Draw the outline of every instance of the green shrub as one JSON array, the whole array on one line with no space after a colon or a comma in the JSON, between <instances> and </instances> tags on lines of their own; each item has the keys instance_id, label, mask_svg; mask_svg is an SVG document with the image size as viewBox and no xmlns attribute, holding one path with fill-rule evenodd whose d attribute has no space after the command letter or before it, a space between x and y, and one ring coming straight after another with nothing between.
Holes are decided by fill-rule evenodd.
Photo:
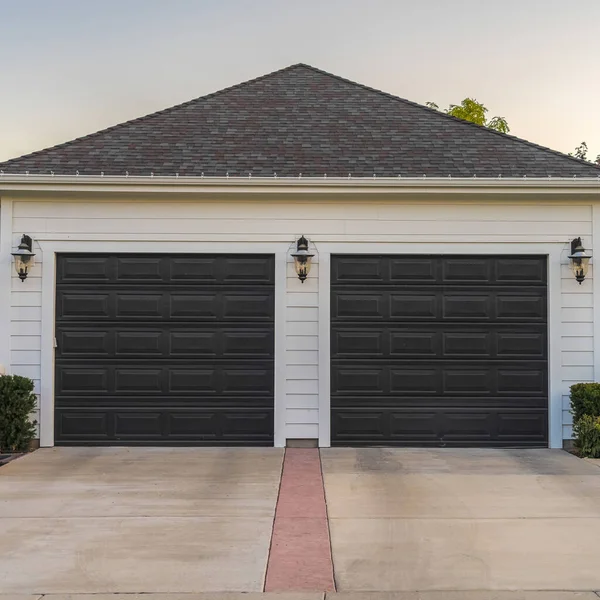
<instances>
[{"instance_id":1,"label":"green shrub","mask_svg":"<svg viewBox=\"0 0 600 600\"><path fill-rule=\"evenodd\" d=\"M34 386L32 379L13 375L0 376L0 452L23 452L28 450L30 442L34 439L37 423L29 419L36 406L36 397L33 392Z\"/></svg>"},{"instance_id":2,"label":"green shrub","mask_svg":"<svg viewBox=\"0 0 600 600\"><path fill-rule=\"evenodd\" d=\"M600 458L600 417L594 417L590 415L583 415L574 425L575 446L579 451L582 456L592 458Z\"/></svg>"},{"instance_id":3,"label":"green shrub","mask_svg":"<svg viewBox=\"0 0 600 600\"><path fill-rule=\"evenodd\" d=\"M578 383L570 387L571 410L573 417L573 422L576 423L585 415L589 415L593 417L600 417L600 383Z\"/></svg>"}]
</instances>

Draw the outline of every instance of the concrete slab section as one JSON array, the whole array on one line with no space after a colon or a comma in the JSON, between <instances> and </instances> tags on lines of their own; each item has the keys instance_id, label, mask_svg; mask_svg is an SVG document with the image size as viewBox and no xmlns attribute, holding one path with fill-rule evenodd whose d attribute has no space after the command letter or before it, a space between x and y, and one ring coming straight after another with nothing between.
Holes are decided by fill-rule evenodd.
<instances>
[{"instance_id":1,"label":"concrete slab section","mask_svg":"<svg viewBox=\"0 0 600 600\"><path fill-rule=\"evenodd\" d=\"M278 492L283 451L277 449L195 448L54 448L40 450L2 468L0 475L0 513L1 517L152 516L250 516L261 518L273 515Z\"/></svg>"},{"instance_id":2,"label":"concrete slab section","mask_svg":"<svg viewBox=\"0 0 600 600\"><path fill-rule=\"evenodd\" d=\"M372 448L360 450L327 450L323 452L323 465L329 515L333 518L355 517L366 518L501 518L600 517L600 478L597 468L563 451L441 450L396 450Z\"/></svg>"},{"instance_id":3,"label":"concrete slab section","mask_svg":"<svg viewBox=\"0 0 600 600\"><path fill-rule=\"evenodd\" d=\"M600 590L600 547L596 542L600 535L600 473L597 467L561 451L539 450L426 450L372 449L334 449L322 451L325 488L329 513L332 549L338 591L519 590Z\"/></svg>"},{"instance_id":4,"label":"concrete slab section","mask_svg":"<svg viewBox=\"0 0 600 600\"><path fill-rule=\"evenodd\" d=\"M584 475L528 475L470 475L441 473L436 475L422 474L409 474L385 477L381 474L339 474L328 472L325 479L328 492L328 511L331 518L508 518L550 518L581 517L600 518L600 476L593 467L591 473Z\"/></svg>"},{"instance_id":5,"label":"concrete slab section","mask_svg":"<svg viewBox=\"0 0 600 600\"><path fill-rule=\"evenodd\" d=\"M326 594L326 600L597 600L598 596L594 592L566 591L437 591L423 592L350 592L330 593Z\"/></svg>"},{"instance_id":6,"label":"concrete slab section","mask_svg":"<svg viewBox=\"0 0 600 600\"><path fill-rule=\"evenodd\" d=\"M330 526L337 586L339 591L372 590L589 590L600 589L599 549L600 519L522 519L518 520L400 519L331 519Z\"/></svg>"},{"instance_id":7,"label":"concrete slab section","mask_svg":"<svg viewBox=\"0 0 600 600\"><path fill-rule=\"evenodd\" d=\"M233 591L262 591L271 534L271 519L225 519L188 517L184 518L152 517L150 518L0 519L0 591L14 593L110 593Z\"/></svg>"},{"instance_id":8,"label":"concrete slab section","mask_svg":"<svg viewBox=\"0 0 600 600\"><path fill-rule=\"evenodd\" d=\"M88 594L49 594L44 596L44 599L53 600L324 600L325 593L295 592L279 592L275 593L261 592L257 593L253 592L205 592L197 594L164 594L160 593L148 594L96 594L92 596ZM5 600L5 599L0 593L0 600Z\"/></svg>"},{"instance_id":9,"label":"concrete slab section","mask_svg":"<svg viewBox=\"0 0 600 600\"><path fill-rule=\"evenodd\" d=\"M2 468L0 480L0 593L173 593L198 593L208 591L260 592L263 587L282 463L283 451L274 449L182 448L58 448L39 451Z\"/></svg>"}]
</instances>

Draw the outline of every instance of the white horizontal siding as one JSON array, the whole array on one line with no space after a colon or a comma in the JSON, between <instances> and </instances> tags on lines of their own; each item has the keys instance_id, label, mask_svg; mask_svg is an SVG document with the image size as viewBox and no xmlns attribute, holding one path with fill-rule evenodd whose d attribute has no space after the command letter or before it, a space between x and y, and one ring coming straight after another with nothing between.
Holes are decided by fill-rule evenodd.
<instances>
[{"instance_id":1,"label":"white horizontal siding","mask_svg":"<svg viewBox=\"0 0 600 600\"><path fill-rule=\"evenodd\" d=\"M568 264L569 239L582 235L585 247L593 251L592 206L574 199L564 203L515 200L483 201L474 196L433 200L416 197L404 200L369 198L363 200L331 200L323 197L299 200L255 199L195 201L191 200L139 201L117 198L112 201L14 199L12 220L13 246L17 245L23 231L42 243L47 240L113 241L116 252L124 241L151 241L158 247L161 241L213 241L221 244L249 240L280 243L291 249L291 242L303 232L318 247L320 242L344 242L363 243L371 249L373 243L417 242L447 244L449 254L454 243L493 243L507 254L511 254L511 243L549 243L562 249L560 323L551 324L560 339L562 393L568 397L568 387L575 382L593 380L593 267L583 285L576 284ZM308 279L303 285L297 278L291 256L286 267L285 438L318 437L318 346L319 267L317 255ZM32 377L39 394L40 362L42 249L36 244L37 263L26 282L22 284L14 274L10 283L10 343L13 372ZM563 408L563 433L570 437L570 424Z\"/></svg>"},{"instance_id":2,"label":"white horizontal siding","mask_svg":"<svg viewBox=\"0 0 600 600\"><path fill-rule=\"evenodd\" d=\"M164 201L156 200L150 201L116 198L112 201L86 202L85 215L81 212L82 200L65 200L58 202L54 200L15 202L13 213L14 223L19 219L65 220L76 215L94 220L107 218L143 220L154 219L166 221L184 218L220 220L232 217L250 220L287 219L296 221L304 215L309 215L312 220L365 220L370 219L408 221L459 221L505 223L524 222L531 223L546 222L550 223L575 222L591 223L591 207L587 204L573 200L568 203L546 203L504 200L500 202L482 202L474 198L444 198L437 201L426 201L419 198L407 199L400 202L393 199L384 200L367 197L363 200L345 199L341 202L316 197L312 199L278 202L271 199L263 201L247 200L223 202L206 200L202 202L174 200ZM573 219L575 203L577 206L577 219Z\"/></svg>"},{"instance_id":3,"label":"white horizontal siding","mask_svg":"<svg viewBox=\"0 0 600 600\"><path fill-rule=\"evenodd\" d=\"M287 335L287 345L288 351L314 351L318 350L318 337L315 335L307 335L303 336L299 335Z\"/></svg>"},{"instance_id":4,"label":"white horizontal siding","mask_svg":"<svg viewBox=\"0 0 600 600\"><path fill-rule=\"evenodd\" d=\"M587 336L570 336L564 335L562 339L562 348L563 352L589 352L593 354L593 340L592 333L589 331Z\"/></svg>"},{"instance_id":5,"label":"white horizontal siding","mask_svg":"<svg viewBox=\"0 0 600 600\"><path fill-rule=\"evenodd\" d=\"M302 350L286 350L286 364L291 365L318 365L318 351Z\"/></svg>"},{"instance_id":6,"label":"white horizontal siding","mask_svg":"<svg viewBox=\"0 0 600 600\"><path fill-rule=\"evenodd\" d=\"M562 365L566 367L573 366L579 366L594 367L594 357L593 352L562 351Z\"/></svg>"},{"instance_id":7,"label":"white horizontal siding","mask_svg":"<svg viewBox=\"0 0 600 600\"><path fill-rule=\"evenodd\" d=\"M294 423L286 423L286 439L318 439L319 433L319 427L317 423L310 424L308 423L302 423L298 424Z\"/></svg>"},{"instance_id":8,"label":"white horizontal siding","mask_svg":"<svg viewBox=\"0 0 600 600\"><path fill-rule=\"evenodd\" d=\"M291 393L287 395L287 409L308 409L317 410L319 405L319 399L318 394L293 394Z\"/></svg>"},{"instance_id":9,"label":"white horizontal siding","mask_svg":"<svg viewBox=\"0 0 600 600\"><path fill-rule=\"evenodd\" d=\"M303 283L298 279L290 252L296 250L293 242L289 247L286 275L286 309L287 313L286 346L286 439L303 438L318 438L318 402L313 401L317 397L318 381L318 277L319 267L317 250L311 242L311 250L315 255L308 278ZM302 327L304 334L298 336L298 326Z\"/></svg>"},{"instance_id":10,"label":"white horizontal siding","mask_svg":"<svg viewBox=\"0 0 600 600\"><path fill-rule=\"evenodd\" d=\"M286 420L288 424L318 424L318 415L319 417L318 409L299 409L287 407Z\"/></svg>"},{"instance_id":11,"label":"white horizontal siding","mask_svg":"<svg viewBox=\"0 0 600 600\"><path fill-rule=\"evenodd\" d=\"M306 337L317 338L318 334L318 324L316 321L310 322L294 321L290 322L289 320L286 324L287 329L286 329L288 336L293 337Z\"/></svg>"}]
</instances>

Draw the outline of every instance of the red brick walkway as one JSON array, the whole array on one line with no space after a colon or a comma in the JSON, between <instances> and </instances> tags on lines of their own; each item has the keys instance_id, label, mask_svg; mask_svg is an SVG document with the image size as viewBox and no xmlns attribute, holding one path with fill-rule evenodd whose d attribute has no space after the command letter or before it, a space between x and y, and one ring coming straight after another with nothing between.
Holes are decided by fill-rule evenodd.
<instances>
[{"instance_id":1,"label":"red brick walkway","mask_svg":"<svg viewBox=\"0 0 600 600\"><path fill-rule=\"evenodd\" d=\"M318 449L286 449L279 496L276 511L271 547L266 574L265 591L335 591L335 587L323 480L319 453Z\"/></svg>"}]
</instances>

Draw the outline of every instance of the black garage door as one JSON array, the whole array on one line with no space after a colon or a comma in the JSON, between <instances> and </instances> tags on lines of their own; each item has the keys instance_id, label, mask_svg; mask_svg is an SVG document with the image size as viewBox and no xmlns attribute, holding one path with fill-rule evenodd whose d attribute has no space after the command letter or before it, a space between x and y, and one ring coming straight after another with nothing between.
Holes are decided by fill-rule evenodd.
<instances>
[{"instance_id":1,"label":"black garage door","mask_svg":"<svg viewBox=\"0 0 600 600\"><path fill-rule=\"evenodd\" d=\"M273 445L274 380L274 256L202 255L70 255L57 256L55 435L57 444L130 445Z\"/></svg>"},{"instance_id":2,"label":"black garage door","mask_svg":"<svg viewBox=\"0 0 600 600\"><path fill-rule=\"evenodd\" d=\"M546 257L388 256L342 256L332 257L331 338L332 366L331 376L332 444L339 445L473 446L546 446L548 432Z\"/></svg>"}]
</instances>

